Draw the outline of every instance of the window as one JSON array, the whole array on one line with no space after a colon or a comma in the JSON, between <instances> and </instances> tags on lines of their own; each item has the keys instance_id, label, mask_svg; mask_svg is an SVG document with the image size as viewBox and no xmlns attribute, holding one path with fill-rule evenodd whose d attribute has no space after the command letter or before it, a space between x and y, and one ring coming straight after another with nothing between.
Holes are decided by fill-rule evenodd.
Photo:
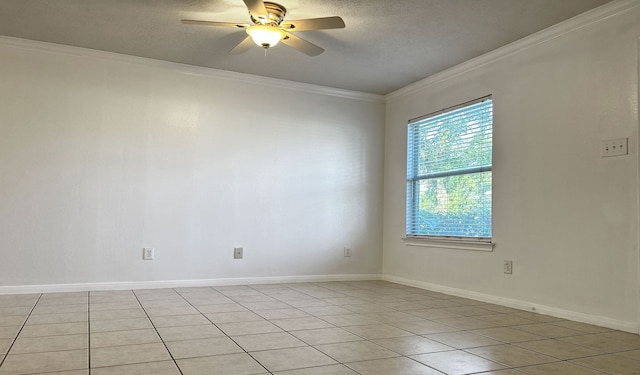
<instances>
[{"instance_id":1,"label":"window","mask_svg":"<svg viewBox=\"0 0 640 375\"><path fill-rule=\"evenodd\" d=\"M462 239L490 241L492 234L492 138L493 110L491 96L489 96L410 121L408 129L407 188L407 212L406 229L407 237L432 237L436 239Z\"/></svg>"}]
</instances>

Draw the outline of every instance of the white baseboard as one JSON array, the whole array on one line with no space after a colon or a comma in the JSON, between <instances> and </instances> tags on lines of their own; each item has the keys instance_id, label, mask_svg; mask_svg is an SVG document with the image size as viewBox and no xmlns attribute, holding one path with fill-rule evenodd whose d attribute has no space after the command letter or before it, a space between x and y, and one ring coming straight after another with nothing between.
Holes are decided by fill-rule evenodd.
<instances>
[{"instance_id":1,"label":"white baseboard","mask_svg":"<svg viewBox=\"0 0 640 375\"><path fill-rule=\"evenodd\" d=\"M533 312L633 333L639 333L640 327L638 322L629 322L536 304L531 302L507 298L419 281L404 278L391 275L369 274L341 274L337 275L309 275L287 276L232 278L185 280L88 283L30 285L6 286L0 286L0 295L90 291L117 290L148 289L213 286L292 283L313 282L348 281L382 280L481 301Z\"/></svg>"},{"instance_id":2,"label":"white baseboard","mask_svg":"<svg viewBox=\"0 0 640 375\"><path fill-rule=\"evenodd\" d=\"M391 275L382 275L382 280L415 287L428 290L500 305L513 308L552 316L575 321L599 326L637 334L640 333L640 326L638 322L634 322L622 321L601 316L597 316L538 304L526 301L506 298L455 288L419 281L407 279Z\"/></svg>"},{"instance_id":3,"label":"white baseboard","mask_svg":"<svg viewBox=\"0 0 640 375\"><path fill-rule=\"evenodd\" d=\"M34 285L0 286L0 295L11 294L24 294L45 293L91 291L118 290L147 289L193 287L262 284L296 283L309 282L350 281L375 280L381 280L381 274L340 274L338 275L311 275L289 276L261 277L233 278L211 279L183 280L151 281L125 282L83 283Z\"/></svg>"}]
</instances>

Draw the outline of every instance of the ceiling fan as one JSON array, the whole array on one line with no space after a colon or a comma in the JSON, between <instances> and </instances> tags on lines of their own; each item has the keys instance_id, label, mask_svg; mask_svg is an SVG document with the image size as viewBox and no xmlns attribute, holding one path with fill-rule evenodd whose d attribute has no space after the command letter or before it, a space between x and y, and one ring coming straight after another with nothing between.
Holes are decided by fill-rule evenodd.
<instances>
[{"instance_id":1,"label":"ceiling fan","mask_svg":"<svg viewBox=\"0 0 640 375\"><path fill-rule=\"evenodd\" d=\"M250 19L254 25L237 23L193 20L182 19L183 24L229 27L245 29L248 36L228 53L237 54L246 52L255 44L266 49L272 47L281 42L310 56L315 56L323 53L324 49L293 34L292 31L304 31L330 29L344 28L345 24L342 18L337 16L307 19L289 21L285 22L286 8L277 3L260 0L243 0L249 11Z\"/></svg>"}]
</instances>

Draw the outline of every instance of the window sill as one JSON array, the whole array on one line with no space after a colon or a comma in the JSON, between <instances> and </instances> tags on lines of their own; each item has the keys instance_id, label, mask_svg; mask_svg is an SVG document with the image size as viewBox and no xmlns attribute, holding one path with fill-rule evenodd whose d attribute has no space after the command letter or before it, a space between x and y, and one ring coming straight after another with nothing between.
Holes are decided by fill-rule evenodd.
<instances>
[{"instance_id":1,"label":"window sill","mask_svg":"<svg viewBox=\"0 0 640 375\"><path fill-rule=\"evenodd\" d=\"M406 246L430 247L460 250L481 251L492 252L495 244L490 239L485 241L477 240L470 240L450 238L436 238L416 236L409 237L403 237L402 240Z\"/></svg>"}]
</instances>

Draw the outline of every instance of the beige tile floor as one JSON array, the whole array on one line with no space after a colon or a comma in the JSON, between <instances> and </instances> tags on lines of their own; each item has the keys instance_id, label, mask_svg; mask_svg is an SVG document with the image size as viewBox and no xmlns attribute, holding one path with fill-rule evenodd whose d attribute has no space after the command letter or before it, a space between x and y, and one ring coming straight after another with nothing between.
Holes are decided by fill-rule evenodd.
<instances>
[{"instance_id":1,"label":"beige tile floor","mask_svg":"<svg viewBox=\"0 0 640 375\"><path fill-rule=\"evenodd\" d=\"M19 374L82 375L179 375L218 374L239 375L262 374L287 375L347 375L494 374L498 375L591 374L640 374L640 336L382 281L360 281L236 286L17 295L0 295L0 375Z\"/></svg>"}]
</instances>

